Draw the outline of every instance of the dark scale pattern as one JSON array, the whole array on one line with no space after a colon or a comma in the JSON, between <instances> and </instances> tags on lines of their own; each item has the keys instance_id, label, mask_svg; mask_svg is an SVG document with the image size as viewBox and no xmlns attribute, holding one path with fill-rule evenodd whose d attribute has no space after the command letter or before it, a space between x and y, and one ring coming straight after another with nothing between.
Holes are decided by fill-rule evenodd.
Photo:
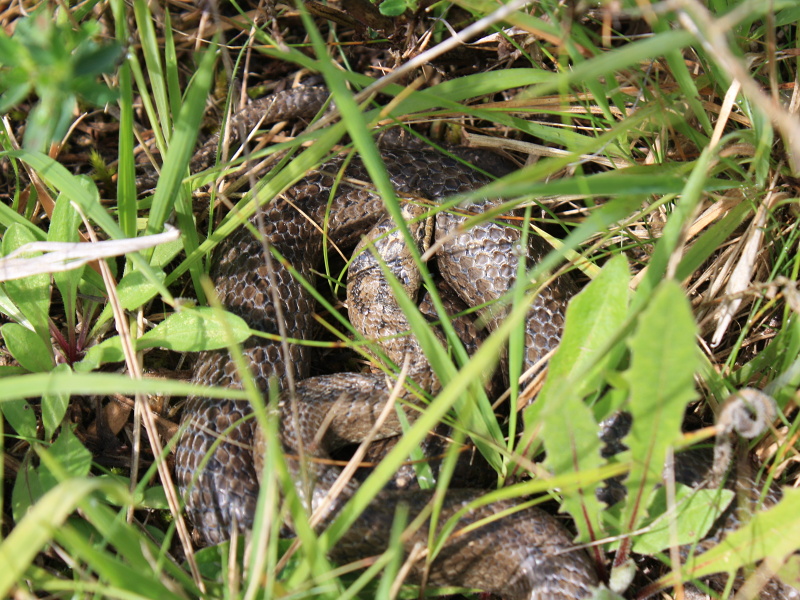
<instances>
[{"instance_id":1,"label":"dark scale pattern","mask_svg":"<svg viewBox=\"0 0 800 600\"><path fill-rule=\"evenodd\" d=\"M553 517L532 508L449 542L435 565L432 582L479 587L510 597L567 599L585 597L597 579L583 551L561 554L570 547L570 536ZM191 519L209 544L228 539L234 528L246 529L251 525L258 492L257 476L266 443L248 418L251 409L243 402L190 398L184 418L185 432L176 451L177 476ZM358 442L372 426L386 401L388 390L384 375L342 374L307 379L307 355L301 346L290 346L289 363L284 361L278 344L254 337L245 344L246 357L260 388L266 390L271 375L282 383L287 368L292 368L297 379L298 421L293 420L292 401L284 394L281 401L281 442L288 457L296 456L301 443L308 453L323 457L344 443ZM270 290L276 290L290 337L308 339L314 330L312 298L276 260L272 281L265 267L263 244L244 229L231 236L218 250L212 274L220 301L256 329L277 334L276 313ZM322 225L333 182L343 160L334 160L308 176L264 209L265 240L313 284L313 271L321 254L322 236L313 224ZM435 200L477 188L487 181L453 160L429 151L385 150L383 158L397 192ZM349 272L348 287L351 319L367 337L381 339L409 328L371 253L361 252ZM470 305L494 299L485 283L514 277L516 254L498 250L509 236L507 226L488 224L460 237L438 259L443 272L449 257L477 249L474 239L495 238L488 255L476 258L491 275L472 272L459 279L463 287L482 289L478 298L462 293ZM376 507L370 507L337 548L336 558L361 557L381 548L398 501L408 502L416 512L431 498L429 493L388 492ZM383 213L381 199L368 191L343 182L335 195L327 226L331 241L340 245L351 243L367 232ZM369 236L408 294L416 299L420 278L397 235L381 236L393 228L388 218ZM382 350L397 364L409 353L413 358L412 378L431 393L439 387L415 339L407 336L382 341ZM231 361L224 353L210 352L200 355L193 379L198 383L238 387L240 383ZM298 477L298 492L315 509L339 472L331 468L319 468L310 463L312 490ZM464 490L453 493L444 506L448 516L482 492ZM344 175L354 180L370 180L360 161L352 160ZM377 437L396 435L401 429L393 413ZM195 168L209 161L216 139L198 153ZM480 509L463 518L464 525L505 506ZM415 234L422 249L428 244L430 233L424 226ZM329 412L335 414L321 439L315 439ZM547 325L547 337L560 333L561 321ZM421 210L408 204L409 218ZM252 115L249 111L242 122L249 128ZM345 500L355 489L353 484L340 498ZM559 311L543 312L548 320Z\"/></svg>"},{"instance_id":2,"label":"dark scale pattern","mask_svg":"<svg viewBox=\"0 0 800 600\"><path fill-rule=\"evenodd\" d=\"M428 581L432 584L480 588L511 599L568 600L588 597L598 580L586 553L572 548L571 537L554 517L535 508L527 508L469 532L451 537L432 564ZM311 456L326 457L340 445L362 441L386 403L388 389L384 375L340 374L307 379L307 354L301 346L290 346L289 363L285 362L278 345L255 337L245 345L246 358L261 389L266 390L270 376L282 382L289 367L300 381L294 399L283 393L280 405L280 440L296 476L298 492L312 510L318 508L339 470L308 463L311 478L303 483L294 460L301 445ZM176 451L177 476L191 519L209 544L227 540L234 528L247 529L252 523L266 441L250 419L248 403L191 398L184 415L185 432ZM242 228L218 249L213 273L217 292L223 303L257 329L277 334L275 307L269 290L276 290L290 337L308 339L313 333L313 300L277 261L272 281L265 267L263 244ZM469 306L495 302L513 286L520 255L518 230L498 222L485 223L461 232L465 217L443 212L437 216L436 238L445 241L437 259L443 277ZM334 160L305 178L264 210L265 240L312 283L323 237L312 223L322 225L333 182L343 160ZM435 200L478 188L486 181L454 160L426 150L384 150L384 161L397 192ZM351 321L367 336L378 340L409 328L371 253L361 252L349 272L348 289ZM384 491L337 543L331 558L344 562L383 552L398 504L408 504L413 518L431 501L430 491ZM526 323L526 368L557 346L563 327L565 307L576 286L563 277L535 298ZM382 217L382 204L376 194L344 183L334 196L328 224L330 239L342 246L353 242ZM237 116L232 139L261 119L308 118L319 110L327 95L316 87L267 98ZM410 296L415 297L420 279L396 235L380 236L392 230L391 221L384 219L369 237ZM415 339L405 337L394 340L380 340L383 352L397 364L410 352L414 381L432 392L438 387ZM239 378L226 354L210 352L200 355L193 379L198 383L238 387ZM442 508L441 523L483 493L476 490L450 490ZM499 502L467 512L457 524L460 528L514 506L511 502ZM533 237L524 252L526 263L533 264L549 250L542 240ZM218 142L214 138L195 156L194 169L209 166ZM370 179L361 163L355 159L347 167L345 177L363 181ZM392 412L377 438L397 435L401 430L396 415ZM427 542L427 523L405 542L407 549ZM328 509L331 516L356 490L353 482ZM489 326L495 328L506 312L494 306ZM764 591L769 600L788 597L782 589ZM421 580L421 562L412 567L409 580ZM428 241L426 229L414 233L422 249ZM489 200L470 207L475 213L495 206Z\"/></svg>"},{"instance_id":3,"label":"dark scale pattern","mask_svg":"<svg viewBox=\"0 0 800 600\"><path fill-rule=\"evenodd\" d=\"M242 530L251 527L258 489L252 455L253 425L245 417L252 413L247 403L191 398L184 413L185 432L176 450L176 475L179 487L185 495L188 515L209 544L229 539L234 522ZM278 333L275 307L270 294L270 280L265 261L263 244L243 227L228 238L216 252L218 259L212 271L217 294L227 309L245 319L252 328L274 334ZM267 207L264 216L266 239L311 282L321 246L322 235L283 198ZM344 188L335 200L329 225L331 238L346 244L355 231L367 230L383 212L382 204L376 196ZM306 289L295 282L287 268L273 260L275 287L281 291L279 296L291 338L310 339L314 332L313 299ZM282 382L286 369L279 345L254 336L244 344L245 357L260 388L266 390L270 376ZM327 198L333 181L332 176L316 172L286 193L286 198L319 225L323 224ZM204 384L240 388L240 380L226 352L206 352L201 354L195 368L194 381ZM290 344L290 364L298 380L308 376L308 353L304 346ZM349 169L352 177L366 177L362 167ZM334 161L325 167L333 173L340 167L342 161ZM204 469L198 469L205 457L210 457ZM222 440L212 454L212 446L221 436ZM241 477L231 477L230 473L241 473Z\"/></svg>"},{"instance_id":4,"label":"dark scale pattern","mask_svg":"<svg viewBox=\"0 0 800 600\"><path fill-rule=\"evenodd\" d=\"M548 514L535 507L530 507L480 527L466 534L454 535L437 557L430 569L429 585L446 586L458 582L459 586L482 589L497 594L508 600L574 600L588 597L596 583L589 559L582 550L574 550L569 534ZM429 492L386 492L359 519L335 546L332 557L343 564L363 557L366 546L374 555L386 550L388 538L385 534L387 525L392 522L398 505L405 502L409 507L411 516L418 514L432 500ZM468 490L451 490L439 520L442 524L476 497L476 492ZM503 501L469 511L459 520L457 528L461 528L515 506L513 502ZM427 545L430 524L426 521L414 534L403 542L408 552L416 544ZM422 578L425 561L416 562L409 577L418 581Z\"/></svg>"},{"instance_id":5,"label":"dark scale pattern","mask_svg":"<svg viewBox=\"0 0 800 600\"><path fill-rule=\"evenodd\" d=\"M440 270L445 280L471 306L487 304L492 316L488 321L489 329L495 329L508 312L493 304L510 291L516 280L521 232L516 228L492 221L455 235L448 234L464 226L467 216L454 213L440 213L437 217L436 238L444 241L442 250L449 260L440 262ZM526 323L526 353L524 359L524 371L538 362L557 346L562 336L566 306L571 296L576 292L575 285L569 277L561 277L557 282L545 289L533 300ZM525 258L529 267L546 255L549 250L544 241L535 236L530 236ZM495 207L495 202L485 201L470 206L470 212L481 213Z\"/></svg>"}]
</instances>

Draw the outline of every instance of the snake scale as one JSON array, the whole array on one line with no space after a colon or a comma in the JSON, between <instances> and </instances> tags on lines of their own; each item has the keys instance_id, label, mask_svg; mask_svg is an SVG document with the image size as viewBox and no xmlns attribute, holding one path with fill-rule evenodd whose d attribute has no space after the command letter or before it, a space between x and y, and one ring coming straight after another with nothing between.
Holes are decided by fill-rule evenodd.
<instances>
[{"instance_id":1,"label":"snake scale","mask_svg":"<svg viewBox=\"0 0 800 600\"><path fill-rule=\"evenodd\" d=\"M315 328L313 295L291 273L292 267L312 286L325 241L345 248L361 240L348 271L348 300L351 323L365 336L382 340L382 352L398 365L410 356L409 378L428 394L440 387L414 337L394 335L410 328L380 268L382 260L410 297L416 298L421 282L415 267L408 263L405 242L386 213L381 197L362 183L370 180L366 167L357 159L334 158L266 205L260 218L265 239L258 239L241 227L217 248L212 273L217 295L228 310L244 318L253 329L301 340L312 339ZM427 584L472 587L512 598L568 600L590 596L599 581L586 552L572 548L571 534L552 516L533 506L451 538L430 567ZM208 544L228 540L234 529L245 530L252 525L259 488L262 453L267 446L246 402L192 397L184 410L183 433L176 450L176 474L192 522ZM388 399L389 385L385 376L367 373L346 373L309 378L309 349L301 344L289 344L286 356L280 343L254 337L244 343L245 358L259 387L266 392L271 377L285 389L287 365L295 371L297 404L286 390L280 400L280 442L287 456L297 456L301 446L309 456L324 458L341 445L361 442ZM520 249L520 230L495 219L466 230L461 227L467 217L447 211L436 215L433 239L441 245L436 255L441 276L472 307L502 298L512 287L521 255L529 265L548 252L543 240L532 236L525 251ZM382 156L397 195L435 201L482 187L488 178L433 150L382 149ZM335 546L331 558L344 563L380 553L387 548L388 532L399 503L407 505L412 518L431 501L431 491L383 491ZM538 296L527 317L525 367L533 365L557 345L560 338L566 305L575 288L569 279L562 277ZM286 118L307 118L316 114L328 94L318 88L302 89L264 99L237 118L243 129ZM198 384L241 387L234 364L224 352L205 352L199 357L193 376ZM314 461L308 463L313 485L296 476L298 495L312 511L319 508L339 469L318 467ZM408 201L403 208L420 251L432 243L430 221L418 220L427 209ZM484 492L466 489L449 491L439 518L442 523ZM499 502L467 512L459 521L460 528L515 506L513 502ZM219 141L215 136L196 154L194 169L208 165ZM378 439L402 432L397 416L390 416L377 433ZM331 517L357 488L351 483L326 509ZM405 542L406 549L427 542L427 525ZM486 200L471 206L472 213L493 209L496 203ZM265 264L267 248L277 251L286 260ZM422 560L410 572L408 581L422 581ZM489 320L490 328L500 323L502 313ZM288 460L296 475L300 471L296 460ZM233 142L241 135L233 128Z\"/></svg>"}]
</instances>

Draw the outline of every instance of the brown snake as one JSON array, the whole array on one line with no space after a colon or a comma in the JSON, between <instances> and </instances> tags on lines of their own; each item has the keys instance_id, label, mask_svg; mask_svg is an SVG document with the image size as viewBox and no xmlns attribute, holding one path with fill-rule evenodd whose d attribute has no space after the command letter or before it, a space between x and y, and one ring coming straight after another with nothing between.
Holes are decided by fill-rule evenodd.
<instances>
[{"instance_id":1,"label":"brown snake","mask_svg":"<svg viewBox=\"0 0 800 600\"><path fill-rule=\"evenodd\" d=\"M570 599L588 597L599 581L585 551L572 549L571 536L552 515L530 507L450 539L431 566L428 584L478 588L509 598ZM376 224L368 239L409 296L415 298L420 286L419 273L401 257L405 244L384 212L382 198L359 183L371 179L361 161L336 158L310 174L262 209L265 242L312 285L321 256L323 232L338 246L350 246ZM208 544L228 540L234 528L245 530L252 526L258 492L259 456L265 445L247 402L193 397L184 412L184 432L176 451L177 478L191 519ZM390 392L384 375L346 373L309 378L309 350L303 344L290 344L288 360L296 374L300 415L293 414L287 392L280 401L281 443L287 455L297 455L301 445L309 455L325 458L340 445L360 442L377 418ZM242 227L217 248L212 275L221 302L256 330L279 335L278 319L284 318L289 338L310 339L313 335L315 302L307 287L297 282L284 262L273 260L271 274L265 263L265 244ZM498 221L487 221L466 231L458 229L466 217L443 211L436 216L435 240L442 242L437 258L440 275L473 307L504 297L513 285L519 258L520 230ZM382 274L378 261L363 240L348 271L348 299L351 323L365 336L383 339L382 350L397 365L410 355L409 377L428 394L440 387L414 337L391 337L410 328ZM451 158L432 151L385 149L381 153L396 193L434 201L479 188L489 180ZM335 546L331 558L344 563L385 551L390 526L399 503L407 504L412 518L428 504L433 494L427 491L384 491ZM564 277L537 297L526 322L525 367L536 363L559 343L566 304L575 287ZM268 98L240 119L246 129L264 121L316 114L325 93L313 87L307 92L286 94L287 102ZM245 357L262 391L272 376L285 388L286 359L279 344L253 337L244 346ZM233 363L223 352L205 352L199 357L193 381L201 384L237 387L241 385ZM339 470L309 463L314 489L298 483L297 491L311 511L317 509ZM443 522L484 492L466 489L449 491L439 520ZM514 502L500 502L468 512L459 522L460 528L514 506ZM524 258L529 265L548 252L543 241L532 236ZM356 489L352 483L326 510L335 515ZM401 430L397 417L389 417L377 436L396 436ZM206 164L216 147L215 138L198 153L196 165ZM423 525L404 547L427 543L428 527ZM431 241L422 225L412 232L422 249ZM426 211L408 202L405 215L412 219ZM421 581L423 560L412 569L409 581ZM492 208L495 203L488 201L470 207L474 213ZM345 177L337 184L334 177L343 168ZM337 416L329 424L325 421L330 410ZM323 440L315 438L324 425ZM362 304L371 303L370 313Z\"/></svg>"}]
</instances>

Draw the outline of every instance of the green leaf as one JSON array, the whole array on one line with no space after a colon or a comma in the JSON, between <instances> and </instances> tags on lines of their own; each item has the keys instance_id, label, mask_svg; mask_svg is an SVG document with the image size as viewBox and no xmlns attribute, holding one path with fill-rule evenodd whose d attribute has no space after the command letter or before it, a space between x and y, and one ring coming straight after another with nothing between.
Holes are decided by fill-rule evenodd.
<instances>
[{"instance_id":1,"label":"green leaf","mask_svg":"<svg viewBox=\"0 0 800 600\"><path fill-rule=\"evenodd\" d=\"M121 45L115 42L111 42L101 46L93 42L90 42L83 45L73 56L75 60L73 70L75 77L89 78L93 78L98 75L113 72L117 63L122 56L124 49Z\"/></svg>"},{"instance_id":2,"label":"green leaf","mask_svg":"<svg viewBox=\"0 0 800 600\"><path fill-rule=\"evenodd\" d=\"M557 351L550 362L548 382L569 377L575 379L572 383L584 390L594 389L599 382L599 376L604 369L614 368L625 348L613 346L614 351L609 353L609 344L613 343L626 319L630 296L629 292L630 274L625 256L619 255L610 260L600 271L597 277L570 301L567 313L564 334Z\"/></svg>"},{"instance_id":3,"label":"green leaf","mask_svg":"<svg viewBox=\"0 0 800 600\"><path fill-rule=\"evenodd\" d=\"M29 372L22 367L6 365L2 365L0 368L0 378L2 378L19 375L23 375Z\"/></svg>"},{"instance_id":4,"label":"green leaf","mask_svg":"<svg viewBox=\"0 0 800 600\"><path fill-rule=\"evenodd\" d=\"M14 323L8 323L0 327L0 331L10 353L23 367L32 372L45 372L53 369L52 347L44 343L39 335L24 326Z\"/></svg>"},{"instance_id":5,"label":"green leaf","mask_svg":"<svg viewBox=\"0 0 800 600\"><path fill-rule=\"evenodd\" d=\"M15 522L18 523L24 518L29 509L44 493L39 478L38 470L36 470L30 460L26 459L17 474L12 492L11 505L12 515Z\"/></svg>"},{"instance_id":6,"label":"green leaf","mask_svg":"<svg viewBox=\"0 0 800 600\"><path fill-rule=\"evenodd\" d=\"M26 400L14 400L0 404L0 409L10 424L19 436L31 440L36 439L37 429L37 423L36 416L32 408Z\"/></svg>"},{"instance_id":7,"label":"green leaf","mask_svg":"<svg viewBox=\"0 0 800 600\"><path fill-rule=\"evenodd\" d=\"M42 421L45 431L45 439L50 440L61 423L66 413L67 408L69 404L70 395L58 391L54 391L43 395L41 403ZM52 372L69 372L70 368L68 364L63 363L56 366Z\"/></svg>"},{"instance_id":8,"label":"green leaf","mask_svg":"<svg viewBox=\"0 0 800 600\"><path fill-rule=\"evenodd\" d=\"M5 113L28 96L32 88L32 86L27 82L23 81L15 85L6 87L4 92L0 98L0 112ZM7 84L9 82L3 82Z\"/></svg>"},{"instance_id":9,"label":"green leaf","mask_svg":"<svg viewBox=\"0 0 800 600\"><path fill-rule=\"evenodd\" d=\"M4 282L4 288L6 293L33 327L42 340L49 348L46 353L52 355L52 350L49 346L49 321L48 317L50 302L50 277L47 273ZM31 232L27 228L13 223L8 229L2 239L2 253L6 256L23 245L37 241ZM35 257L42 253L33 253Z\"/></svg>"},{"instance_id":10,"label":"green leaf","mask_svg":"<svg viewBox=\"0 0 800 600\"><path fill-rule=\"evenodd\" d=\"M386 16L395 17L402 15L407 10L408 6L406 0L384 0L379 6L380 13Z\"/></svg>"},{"instance_id":11,"label":"green leaf","mask_svg":"<svg viewBox=\"0 0 800 600\"><path fill-rule=\"evenodd\" d=\"M85 354L82 360L74 364L74 368L76 372L86 373L94 370L105 364L110 363L123 362L125 359L121 344L121 338L118 336L114 336L90 347Z\"/></svg>"},{"instance_id":12,"label":"green leaf","mask_svg":"<svg viewBox=\"0 0 800 600\"><path fill-rule=\"evenodd\" d=\"M0 311L10 319L19 323L26 322L26 318L19 310L13 302L8 296L2 286L0 286Z\"/></svg>"},{"instance_id":13,"label":"green leaf","mask_svg":"<svg viewBox=\"0 0 800 600\"><path fill-rule=\"evenodd\" d=\"M156 296L160 290L158 285L152 280L154 274L159 284L165 280L165 273L159 269L153 269L151 274L146 274L139 270L133 270L125 274L117 285L117 293L121 306L128 311L137 309ZM103 311L96 321L93 327L93 333L113 316L111 305L106 305Z\"/></svg>"},{"instance_id":14,"label":"green leaf","mask_svg":"<svg viewBox=\"0 0 800 600\"><path fill-rule=\"evenodd\" d=\"M4 31L0 31L0 56L2 56L2 60L1 64L6 67L15 67L20 64L17 59L24 55L24 49L21 43L7 35ZM0 84L5 88L5 81L0 80ZM3 107L2 112L5 112L7 109Z\"/></svg>"},{"instance_id":15,"label":"green leaf","mask_svg":"<svg viewBox=\"0 0 800 600\"><path fill-rule=\"evenodd\" d=\"M34 168L46 183L69 197L71 201L75 202L88 217L97 224L113 239L120 239L125 237L123 231L101 204L99 192L93 182L85 177L72 175L64 166L42 153L21 150L6 152L6 156L19 159ZM140 254L135 252L128 255L137 269L143 271L151 282L158 287L160 292L167 302L173 302L172 296L159 278L158 271L151 268L143 259ZM89 276L93 271L87 270L85 276Z\"/></svg>"},{"instance_id":16,"label":"green leaf","mask_svg":"<svg viewBox=\"0 0 800 600\"><path fill-rule=\"evenodd\" d=\"M693 579L720 572L734 572L740 568L753 564L763 559L771 559L780 564L786 557L800 549L800 513L797 509L800 504L800 490L785 487L783 491L783 498L779 503L768 510L756 512L747 523L729 534L717 545L706 552L695 556L687 562L684 574Z\"/></svg>"},{"instance_id":17,"label":"green leaf","mask_svg":"<svg viewBox=\"0 0 800 600\"><path fill-rule=\"evenodd\" d=\"M40 480L43 490L47 491L55 487L60 481L70 477L83 477L89 474L92 458L91 454L74 434L71 427L65 426L56 440L47 451L50 455L60 466L58 474L51 472L46 461L39 466Z\"/></svg>"},{"instance_id":18,"label":"green leaf","mask_svg":"<svg viewBox=\"0 0 800 600\"><path fill-rule=\"evenodd\" d=\"M137 349L159 347L182 352L191 352L224 348L231 337L238 343L245 341L252 333L249 327L243 319L231 313L225 313L225 323L220 323L213 309L206 307L192 309L185 309L171 315L156 327L143 335L137 342Z\"/></svg>"},{"instance_id":19,"label":"green leaf","mask_svg":"<svg viewBox=\"0 0 800 600\"><path fill-rule=\"evenodd\" d=\"M609 350L625 321L629 299L629 271L625 257L619 256L610 261L587 287L572 299L567 311L565 329L561 344L551 360L548 377L536 403L526 410L525 421L527 430L533 429L537 414L541 411L543 426L541 435L547 454L546 464L555 475L592 471L605 463L600 454L600 440L597 434L598 427L591 410L583 401L584 394L595 387L603 370L614 367L625 349L618 343ZM585 541L597 539L601 530L601 512L603 507L595 496L596 481L585 488L581 487L571 494L564 494L563 508L572 514L578 526L581 539Z\"/></svg>"},{"instance_id":20,"label":"green leaf","mask_svg":"<svg viewBox=\"0 0 800 600\"><path fill-rule=\"evenodd\" d=\"M630 411L633 417L632 431L624 440L633 458L633 464L627 482L628 492L626 508L623 514L623 527L628 531L635 531L643 515L643 502L660 481L668 447L679 439L686 405L695 397L694 374L700 363L695 341L696 327L689 303L679 285L672 281L665 281L656 290L647 309L640 315L636 332L630 344L632 357L630 369L624 374L631 390Z\"/></svg>"},{"instance_id":21,"label":"green leaf","mask_svg":"<svg viewBox=\"0 0 800 600\"><path fill-rule=\"evenodd\" d=\"M735 493L726 489L695 489L677 483L674 513L669 511L666 496L666 489L662 487L657 489L653 500L650 504L649 513L657 515L655 519L644 521L643 526L644 532L634 537L633 552L644 555L653 555L668 548L674 543L678 545L690 544L705 537L717 519L733 500ZM674 523L676 538L672 538L671 523Z\"/></svg>"},{"instance_id":22,"label":"green leaf","mask_svg":"<svg viewBox=\"0 0 800 600\"><path fill-rule=\"evenodd\" d=\"M80 216L67 197L63 194L59 194L53 213L48 234L48 241L77 243L79 239L78 233L81 222ZM78 285L83 275L86 265L76 268L61 272L53 273L53 279L60 293L64 306L64 311L67 321L67 338L71 345L75 345L75 335Z\"/></svg>"}]
</instances>

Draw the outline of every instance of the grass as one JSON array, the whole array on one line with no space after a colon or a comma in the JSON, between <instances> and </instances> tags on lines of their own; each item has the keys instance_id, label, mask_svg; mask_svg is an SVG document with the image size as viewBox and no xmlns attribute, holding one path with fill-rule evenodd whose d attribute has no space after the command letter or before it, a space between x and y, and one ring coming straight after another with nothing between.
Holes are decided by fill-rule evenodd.
<instances>
[{"instance_id":1,"label":"grass","mask_svg":"<svg viewBox=\"0 0 800 600\"><path fill-rule=\"evenodd\" d=\"M171 218L181 237L158 247L129 253L105 275L86 265L59 274L6 278L0 296L4 345L14 361L2 368L2 523L0 595L136 597L389 597L416 593L394 585L403 560L397 544L362 575L328 563L325 554L434 425L446 419L458 438L472 437L509 485L487 493L480 503L547 492L572 516L581 543L620 539L590 547L596 558L614 547L613 567L621 567L629 551L667 556L671 547L696 541L713 499L678 488L673 497L654 490L666 457L714 432L680 432L686 408L706 425L732 391L750 385L772 394L782 413L770 432L751 446L772 479L795 483L796 407L800 345L797 314L798 242L795 178L798 172L796 8L792 2L677 1L671 4L621 3L573 14L557 2L543 0L528 14L513 6L500 16L491 5L466 0L436 7L427 44L412 35L397 45L438 65L425 71L410 57L380 76L350 71L352 32L286 9L277 20L284 39L276 40L272 25L252 26L252 12L201 19L175 4L156 14L144 1L107 0L36 14L51 43L38 48L35 35L0 38L0 107L6 115L0 212L3 255L30 241L85 242L83 219L103 238L121 240L160 233ZM226 546L195 551L169 486L168 451L147 441L175 433L179 416L167 407L153 420L143 401L162 394L171 406L197 389L178 377L177 353L242 342L249 330L181 299L206 303L205 274L211 250L258 208L339 149L347 134L391 212L400 210L370 131L396 122L513 152L522 168L474 193L443 202L443 210L485 196L504 198L510 207L530 207L530 235L545 234L555 250L527 273L510 297L510 315L472 358L441 347L411 305L408 319L445 386L329 527L318 536L306 525L298 503L279 499L292 484L279 458L270 456L261 502L265 509L243 561ZM282 75L300 68L322 75L335 101L335 118L328 115L297 137L278 131L275 145L233 162L239 164L291 148L296 151L247 192L214 187L210 197L237 204L218 226L206 229L194 218L193 195L224 167L188 178L188 168L210 100L220 108L241 103L230 69L244 65ZM510 338L512 359L522 351L518 332L532 294L560 270L572 270L587 283L570 308L563 342L544 376L510 392L512 406L538 394L536 402L510 420L518 436L503 437L510 426L494 413L478 382ZM760 564L774 573L797 547L797 498L789 492L783 504L753 519L730 545L721 544L700 560L667 569L652 589L713 572ZM512 57L490 69L467 70L443 54L450 24L458 30L479 22L470 52ZM622 407L635 415L628 451L610 460L600 456L597 423ZM144 143L162 157L158 184L151 196L136 198L135 151ZM593 499L604 477L627 471L628 502L614 512ZM112 432L111 456L144 458L145 472L111 464L98 444L105 418ZM291 554L277 533L289 510L296 520L301 549ZM116 185L91 180L90 146L96 147ZM134 416L111 401L98 408L88 397L132 397L140 407ZM0 11L6 32L24 22L23 3ZM246 397L263 407L258 393L211 389L203 394ZM656 506L684 508L682 519L660 518ZM364 342L341 334L337 342L363 355ZM76 76L53 78L41 65L52 63ZM158 367L173 374L165 379L143 374ZM136 444L140 417L149 434ZM430 548L439 547L440 531L431 531ZM125 312L102 307L107 296ZM107 124L119 127L117 136L101 133ZM325 308L336 326L335 301ZM545 463L532 461L544 449Z\"/></svg>"}]
</instances>

